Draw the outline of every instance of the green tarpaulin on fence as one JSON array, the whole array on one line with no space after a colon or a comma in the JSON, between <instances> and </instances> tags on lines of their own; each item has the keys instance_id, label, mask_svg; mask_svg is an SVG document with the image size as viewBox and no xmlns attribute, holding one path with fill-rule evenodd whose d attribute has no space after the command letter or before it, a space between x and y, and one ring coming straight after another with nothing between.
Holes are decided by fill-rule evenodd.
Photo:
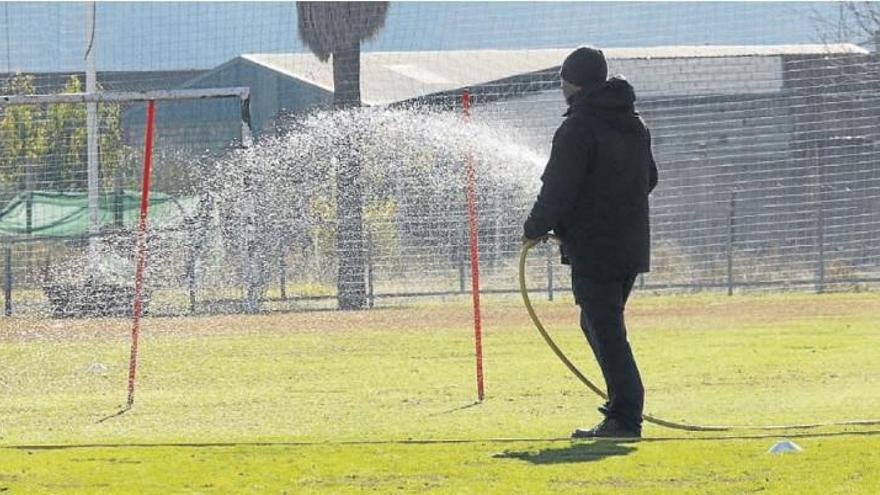
<instances>
[{"instance_id":1,"label":"green tarpaulin on fence","mask_svg":"<svg viewBox=\"0 0 880 495\"><path fill-rule=\"evenodd\" d=\"M35 191L30 193L18 193L0 212L0 236L17 238L29 236L50 237L71 237L87 235L89 228L88 195L84 192ZM116 224L120 216L123 225L131 226L136 223L140 205L140 192L125 191L117 194L111 193L99 197L99 222L101 226ZM156 192L150 194L148 223L153 226L167 226L182 223L185 213L190 213L193 202L192 198L177 199L166 194ZM29 208L31 221L28 226L28 212Z\"/></svg>"}]
</instances>

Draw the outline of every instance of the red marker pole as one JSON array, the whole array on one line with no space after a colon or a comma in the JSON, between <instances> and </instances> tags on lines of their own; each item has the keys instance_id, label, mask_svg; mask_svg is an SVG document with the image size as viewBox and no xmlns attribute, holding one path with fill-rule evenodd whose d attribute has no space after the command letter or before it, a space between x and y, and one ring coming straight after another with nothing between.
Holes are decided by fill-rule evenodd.
<instances>
[{"instance_id":1,"label":"red marker pole","mask_svg":"<svg viewBox=\"0 0 880 495\"><path fill-rule=\"evenodd\" d=\"M150 182L152 143L155 101L150 99L147 103L144 158L140 209L137 227L137 248L136 255L135 288L132 316L131 347L128 383L128 389L127 408L131 407L134 400L135 382L137 363L137 355L140 321L143 310L142 297L146 256L145 236L146 232Z\"/></svg>"},{"instance_id":2,"label":"red marker pole","mask_svg":"<svg viewBox=\"0 0 880 495\"><path fill-rule=\"evenodd\" d=\"M478 249L477 214L475 200L475 172L472 155L469 151L465 157L466 181L466 192L471 271L474 323L476 370L477 389L478 401L484 401L484 385L482 355L481 317L480 308L479 260ZM464 90L462 97L463 116L467 120L470 115L470 94L468 90Z\"/></svg>"}]
</instances>

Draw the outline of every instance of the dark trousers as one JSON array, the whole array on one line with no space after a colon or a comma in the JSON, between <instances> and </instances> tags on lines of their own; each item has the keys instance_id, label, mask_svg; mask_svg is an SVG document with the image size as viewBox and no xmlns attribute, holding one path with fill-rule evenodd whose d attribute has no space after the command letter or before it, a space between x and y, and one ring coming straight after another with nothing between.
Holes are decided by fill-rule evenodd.
<instances>
[{"instance_id":1,"label":"dark trousers","mask_svg":"<svg viewBox=\"0 0 880 495\"><path fill-rule=\"evenodd\" d=\"M589 279L579 275L573 275L573 290L576 301L581 309L581 326L601 369L607 387L608 401L599 409L607 417L617 419L632 429L640 429L641 425L644 400L644 390L639 371L627 338L624 317L625 306L637 275L633 274L620 281L602 282Z\"/></svg>"}]
</instances>

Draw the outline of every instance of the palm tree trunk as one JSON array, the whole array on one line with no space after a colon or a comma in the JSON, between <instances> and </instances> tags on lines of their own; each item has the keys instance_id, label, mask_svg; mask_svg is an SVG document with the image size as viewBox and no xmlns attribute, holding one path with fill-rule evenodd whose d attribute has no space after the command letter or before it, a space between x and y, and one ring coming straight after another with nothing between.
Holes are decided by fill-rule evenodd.
<instances>
[{"instance_id":1,"label":"palm tree trunk","mask_svg":"<svg viewBox=\"0 0 880 495\"><path fill-rule=\"evenodd\" d=\"M354 42L333 53L334 101L334 106L339 109L361 106L360 77L360 42Z\"/></svg>"},{"instance_id":2,"label":"palm tree trunk","mask_svg":"<svg viewBox=\"0 0 880 495\"><path fill-rule=\"evenodd\" d=\"M346 142L339 143L345 149L351 149L352 153L343 153L339 162L336 178L337 182L337 245L338 261L337 294L338 308L344 310L361 309L366 306L365 260L362 216L363 198L363 187L360 179L361 167L356 148L359 143L357 128L353 132L344 138ZM356 42L333 53L334 95L334 107L341 109L361 106L360 89L360 43Z\"/></svg>"}]
</instances>

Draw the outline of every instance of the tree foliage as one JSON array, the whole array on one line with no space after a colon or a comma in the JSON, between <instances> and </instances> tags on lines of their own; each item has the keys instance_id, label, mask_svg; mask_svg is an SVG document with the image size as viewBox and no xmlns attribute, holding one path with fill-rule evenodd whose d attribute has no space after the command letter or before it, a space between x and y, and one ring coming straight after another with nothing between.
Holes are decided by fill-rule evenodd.
<instances>
[{"instance_id":1,"label":"tree foliage","mask_svg":"<svg viewBox=\"0 0 880 495\"><path fill-rule=\"evenodd\" d=\"M301 39L307 46L322 62L326 62L334 53L372 38L384 25L389 2L319 2L297 2L298 33Z\"/></svg>"},{"instance_id":2,"label":"tree foliage","mask_svg":"<svg viewBox=\"0 0 880 495\"><path fill-rule=\"evenodd\" d=\"M11 105L3 108L2 119L0 119L0 178L7 189L18 189L24 186L26 164L35 165L45 153L46 143L45 109L34 105ZM4 94L17 95L36 93L34 75L16 74L7 79L3 87Z\"/></svg>"},{"instance_id":3,"label":"tree foliage","mask_svg":"<svg viewBox=\"0 0 880 495\"><path fill-rule=\"evenodd\" d=\"M814 13L814 19L819 29L821 38L826 42L846 42L855 43L866 48L876 51L880 51L880 3L865 1L859 2L847 1L837 4L837 14L832 16L825 14Z\"/></svg>"},{"instance_id":4,"label":"tree foliage","mask_svg":"<svg viewBox=\"0 0 880 495\"><path fill-rule=\"evenodd\" d=\"M24 187L25 177L25 164L29 165L35 183L42 189L61 190L84 190L87 186L87 142L86 105L79 103L54 103L38 105L13 105L4 107L0 121L0 180L7 190L18 190ZM120 119L120 105L116 103L102 103L98 105L99 125L99 152L100 176L108 187L117 168L126 164L132 154L124 142ZM4 94L37 94L34 75L16 74L8 79L3 87ZM84 89L78 75L70 75L60 93L78 93Z\"/></svg>"},{"instance_id":5,"label":"tree foliage","mask_svg":"<svg viewBox=\"0 0 880 495\"><path fill-rule=\"evenodd\" d=\"M74 181L76 177L82 170L82 164L86 162L86 148L87 130L85 125L86 117L86 106L81 104L55 104L47 106L47 144L45 156L45 171L44 180L49 183L69 183ZM79 78L75 75L71 75L61 93L74 93L82 90Z\"/></svg>"}]
</instances>

